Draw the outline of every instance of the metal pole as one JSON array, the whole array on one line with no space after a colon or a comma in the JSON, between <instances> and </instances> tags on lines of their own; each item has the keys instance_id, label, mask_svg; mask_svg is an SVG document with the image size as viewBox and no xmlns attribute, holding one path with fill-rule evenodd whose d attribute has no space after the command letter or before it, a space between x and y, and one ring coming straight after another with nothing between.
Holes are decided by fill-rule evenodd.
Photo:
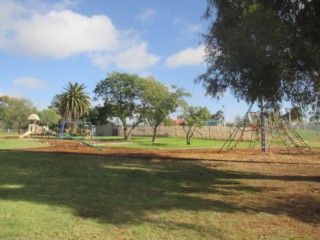
<instances>
[{"instance_id":1,"label":"metal pole","mask_svg":"<svg viewBox=\"0 0 320 240\"><path fill-rule=\"evenodd\" d=\"M262 153L266 153L267 152L266 145L266 132L265 119L263 103L263 100L260 101L261 107L261 151Z\"/></svg>"}]
</instances>

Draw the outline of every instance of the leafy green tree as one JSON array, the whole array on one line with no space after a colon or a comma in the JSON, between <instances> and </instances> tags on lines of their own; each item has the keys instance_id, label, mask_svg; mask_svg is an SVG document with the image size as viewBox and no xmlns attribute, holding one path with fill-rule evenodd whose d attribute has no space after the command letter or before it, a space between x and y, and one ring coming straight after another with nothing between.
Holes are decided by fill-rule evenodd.
<instances>
[{"instance_id":1,"label":"leafy green tree","mask_svg":"<svg viewBox=\"0 0 320 240\"><path fill-rule=\"evenodd\" d=\"M222 110L218 110L216 113L211 116L213 120L223 121L225 117L224 116L224 112Z\"/></svg>"},{"instance_id":2,"label":"leafy green tree","mask_svg":"<svg viewBox=\"0 0 320 240\"><path fill-rule=\"evenodd\" d=\"M2 107L2 119L4 122L7 128L12 128L15 123L18 128L18 133L21 133L21 128L23 124L27 125L28 121L27 119L29 115L36 112L36 109L31 101L25 98L14 98L7 96L4 96L0 97L0 104Z\"/></svg>"},{"instance_id":3,"label":"leafy green tree","mask_svg":"<svg viewBox=\"0 0 320 240\"><path fill-rule=\"evenodd\" d=\"M153 133L152 142L155 142L158 127L162 124L164 124L167 119L171 113L175 112L178 107L183 105L184 101L183 98L191 95L182 89L178 89L174 86L168 87L156 81L154 78L150 77L151 78L147 78L143 85L142 99L144 102L147 109L146 114L145 112L145 117L148 123L153 129Z\"/></svg>"},{"instance_id":4,"label":"leafy green tree","mask_svg":"<svg viewBox=\"0 0 320 240\"><path fill-rule=\"evenodd\" d=\"M108 119L109 116L111 116L111 108L108 108L108 106L104 107L104 106L99 105L94 107L89 110L88 114L84 115L81 119L86 122L91 122L91 124L95 125L99 125L108 124L111 122Z\"/></svg>"},{"instance_id":5,"label":"leafy green tree","mask_svg":"<svg viewBox=\"0 0 320 240\"><path fill-rule=\"evenodd\" d=\"M59 121L59 118L56 112L57 111L55 111L51 109L45 109L39 112L38 111L38 115L40 119L41 123L49 127L53 127L57 125Z\"/></svg>"},{"instance_id":6,"label":"leafy green tree","mask_svg":"<svg viewBox=\"0 0 320 240\"><path fill-rule=\"evenodd\" d=\"M314 115L320 114L320 16L320 1L313 0L291 1L239 0L209 0L204 17L210 21L209 32L203 36L206 54L207 71L196 79L196 82L203 84L208 94L217 98L229 88L236 97L250 103L263 100L270 105L277 106L284 100L289 101L294 105L306 107L311 106Z\"/></svg>"},{"instance_id":7,"label":"leafy green tree","mask_svg":"<svg viewBox=\"0 0 320 240\"><path fill-rule=\"evenodd\" d=\"M209 111L206 107L185 106L182 115L179 116L179 119L183 120L183 124L182 125L183 129L186 134L186 142L189 146L191 143L191 138L193 137L194 133L195 130L202 127L204 122L211 119L211 115Z\"/></svg>"},{"instance_id":8,"label":"leafy green tree","mask_svg":"<svg viewBox=\"0 0 320 240\"><path fill-rule=\"evenodd\" d=\"M61 105L60 98L60 94L55 94L53 98L50 105L49 104L48 109L50 109L54 110L57 114L60 114L60 103Z\"/></svg>"},{"instance_id":9,"label":"leafy green tree","mask_svg":"<svg viewBox=\"0 0 320 240\"><path fill-rule=\"evenodd\" d=\"M61 116L62 114L63 119L67 120L78 121L80 117L84 115L89 112L90 105L90 99L89 95L85 92L85 88L84 84L72 83L70 81L64 89L64 92L58 95L56 95L58 101L57 101L59 108ZM75 133L77 124L73 124L72 129L72 133Z\"/></svg>"},{"instance_id":10,"label":"leafy green tree","mask_svg":"<svg viewBox=\"0 0 320 240\"><path fill-rule=\"evenodd\" d=\"M133 130L139 124L143 122L146 110L145 105L141 98L141 95L143 91L143 83L145 80L136 75L127 74L127 73L112 72L111 74L108 74L106 78L98 83L94 91L96 95L95 99L102 98L104 102L104 107L110 109L111 113L110 117L114 117L119 119L123 125L124 131L124 136L125 140L129 140Z\"/></svg>"}]
</instances>

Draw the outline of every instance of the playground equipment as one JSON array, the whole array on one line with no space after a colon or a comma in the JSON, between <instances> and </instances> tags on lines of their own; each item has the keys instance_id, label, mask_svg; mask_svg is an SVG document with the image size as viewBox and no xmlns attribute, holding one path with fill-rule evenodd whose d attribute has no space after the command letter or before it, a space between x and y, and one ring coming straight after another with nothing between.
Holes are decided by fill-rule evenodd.
<instances>
[{"instance_id":1,"label":"playground equipment","mask_svg":"<svg viewBox=\"0 0 320 240\"><path fill-rule=\"evenodd\" d=\"M34 134L35 135L41 136L46 135L56 135L56 132L52 131L46 126L43 126L39 131L39 127L37 123L40 119L38 115L36 114L31 114L28 118L29 123L28 126L28 131L26 132L18 138L23 138Z\"/></svg>"},{"instance_id":2,"label":"playground equipment","mask_svg":"<svg viewBox=\"0 0 320 240\"><path fill-rule=\"evenodd\" d=\"M31 134L36 132L37 126L37 121L41 120L40 119L38 115L36 114L31 114L28 118L29 123L28 126L28 131L19 137L19 138L23 138L28 136L31 135Z\"/></svg>"},{"instance_id":3,"label":"playground equipment","mask_svg":"<svg viewBox=\"0 0 320 240\"><path fill-rule=\"evenodd\" d=\"M265 153L273 148L280 149L286 148L290 153L292 150L296 150L300 152L307 151L311 151L310 147L307 144L284 117L280 113L278 110L274 110L264 106L261 111L255 112L251 111L253 104L248 108L249 109L230 135L221 148L219 152L226 150L231 150L237 148L242 142L246 142L247 149L251 149L256 147L256 143L259 142L261 146L261 152Z\"/></svg>"},{"instance_id":4,"label":"playground equipment","mask_svg":"<svg viewBox=\"0 0 320 240\"><path fill-rule=\"evenodd\" d=\"M84 137L89 136L91 140L97 142L98 140L96 133L96 131L95 126L90 123L92 122L74 121L70 121L65 120L61 124L59 133L56 138L56 140L62 140L63 137L76 141L83 144L97 149L103 152L103 148L97 146L92 143L86 141L76 136L77 135L76 133L74 137L68 133L67 134L67 129L68 125L82 125L83 129L79 132L80 136L80 137Z\"/></svg>"}]
</instances>

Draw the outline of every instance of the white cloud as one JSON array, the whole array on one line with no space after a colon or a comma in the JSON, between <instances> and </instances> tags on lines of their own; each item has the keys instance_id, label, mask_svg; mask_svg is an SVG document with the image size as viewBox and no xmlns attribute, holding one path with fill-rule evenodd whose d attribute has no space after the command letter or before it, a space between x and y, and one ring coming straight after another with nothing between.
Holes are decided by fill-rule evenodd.
<instances>
[{"instance_id":1,"label":"white cloud","mask_svg":"<svg viewBox=\"0 0 320 240\"><path fill-rule=\"evenodd\" d=\"M76 54L83 53L87 54L92 60L94 64L104 69L111 64L126 69L141 69L146 68L156 63L159 58L155 55L147 52L147 44L138 37L135 32L131 30L118 30L113 24L110 18L104 15L85 16L70 10L66 7L74 7L79 2L74 0L63 0L50 5L46 2L39 0L26 1L28 5L24 2L16 1L0 0L0 50L37 58L48 57L59 59L66 58ZM148 8L141 17L145 19L150 19L157 11ZM33 8L30 7L31 3L36 3L40 6Z\"/></svg>"},{"instance_id":2,"label":"white cloud","mask_svg":"<svg viewBox=\"0 0 320 240\"><path fill-rule=\"evenodd\" d=\"M201 65L203 62L203 58L205 53L203 44L200 46L196 48L188 48L184 50L169 57L165 62L165 66L169 68L174 68L182 66L192 66Z\"/></svg>"},{"instance_id":3,"label":"white cloud","mask_svg":"<svg viewBox=\"0 0 320 240\"><path fill-rule=\"evenodd\" d=\"M130 70L142 70L150 67L155 64L159 61L159 57L157 55L151 54L147 52L147 44L143 42L137 45L132 46L129 48L114 54L102 53L96 53L91 55L92 60L94 64L105 70L109 68L111 64L115 65L118 68Z\"/></svg>"},{"instance_id":4,"label":"white cloud","mask_svg":"<svg viewBox=\"0 0 320 240\"><path fill-rule=\"evenodd\" d=\"M19 78L12 81L13 86L18 87L23 87L27 89L36 89L46 87L47 83L45 81L33 78L27 77L21 77L23 78Z\"/></svg>"},{"instance_id":5,"label":"white cloud","mask_svg":"<svg viewBox=\"0 0 320 240\"><path fill-rule=\"evenodd\" d=\"M146 43L142 43L125 51L116 56L115 59L116 64L121 68L126 69L135 70L135 69L139 70L147 68L155 64L159 59L159 57L153 54L149 54L147 51L147 45Z\"/></svg>"},{"instance_id":6,"label":"white cloud","mask_svg":"<svg viewBox=\"0 0 320 240\"><path fill-rule=\"evenodd\" d=\"M78 53L99 50L112 50L116 48L118 43L118 33L109 18L105 16L98 16L86 17L68 10L63 11L50 11L44 15L40 14L33 14L31 18L26 20L22 19L11 23L11 27L4 30L5 37L0 40L0 46L8 51L22 53L29 56L38 57L47 56L57 58L63 58Z\"/></svg>"},{"instance_id":7,"label":"white cloud","mask_svg":"<svg viewBox=\"0 0 320 240\"><path fill-rule=\"evenodd\" d=\"M157 15L157 11L154 9L146 9L145 11L136 16L136 20L143 22L150 21L153 17Z\"/></svg>"}]
</instances>

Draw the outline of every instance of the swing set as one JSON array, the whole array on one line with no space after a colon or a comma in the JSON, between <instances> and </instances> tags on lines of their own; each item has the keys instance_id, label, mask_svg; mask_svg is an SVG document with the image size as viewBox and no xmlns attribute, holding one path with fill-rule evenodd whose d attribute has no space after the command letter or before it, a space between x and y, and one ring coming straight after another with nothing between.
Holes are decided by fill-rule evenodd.
<instances>
[{"instance_id":1,"label":"swing set","mask_svg":"<svg viewBox=\"0 0 320 240\"><path fill-rule=\"evenodd\" d=\"M103 152L103 148L97 146L93 143L98 141L98 139L95 126L91 124L91 122L76 121L64 120L60 127L59 134L57 134L56 140L62 140L63 138L67 138L73 140L74 140L80 143L97 149ZM78 126L80 125L84 126L80 129L80 131L75 134L69 134L69 130L68 130L70 126ZM89 136L92 143L89 142L84 139L88 136ZM76 137L79 132L80 136L81 137Z\"/></svg>"}]
</instances>

